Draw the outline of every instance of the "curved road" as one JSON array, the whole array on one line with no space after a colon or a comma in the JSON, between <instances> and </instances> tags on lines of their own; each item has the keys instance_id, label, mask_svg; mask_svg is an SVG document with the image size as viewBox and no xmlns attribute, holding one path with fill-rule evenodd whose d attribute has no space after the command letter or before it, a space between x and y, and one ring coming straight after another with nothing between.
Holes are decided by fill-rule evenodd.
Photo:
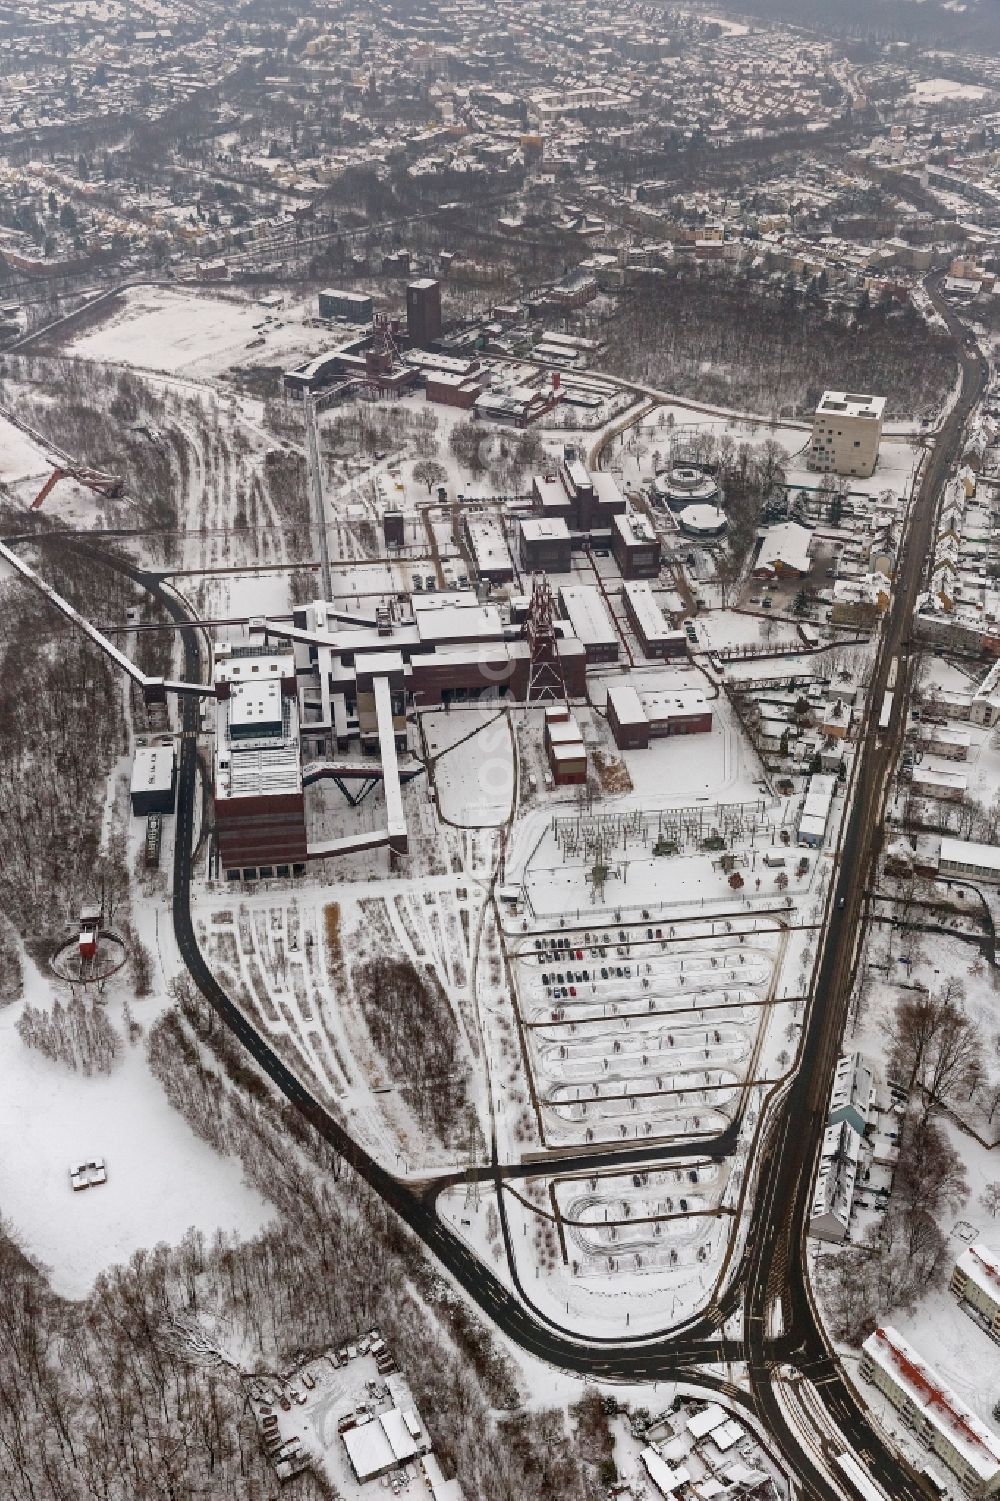
<instances>
[{"instance_id":1,"label":"curved road","mask_svg":"<svg viewBox=\"0 0 1000 1501\"><path fill-rule=\"evenodd\" d=\"M810 1377L826 1412L894 1501L926 1501L929 1492L887 1444L840 1371L814 1308L806 1274L805 1241L813 1171L823 1131L827 1098L847 1016L866 874L877 851L882 808L905 718L905 695L899 692L889 734L875 734L876 715L869 713L869 732L859 756L856 790L843 844L840 872L804 1036L801 1066L779 1108L757 1162L758 1180L744 1258L720 1303L681 1329L642 1339L577 1339L536 1314L500 1281L438 1217L435 1206L442 1182L417 1187L396 1177L369 1155L303 1086L225 993L203 958L196 939L190 909L193 822L197 769L198 701L183 699L173 891L173 924L180 954L201 994L292 1104L403 1220L502 1331L529 1353L581 1375L646 1382L670 1378L697 1381L753 1408L777 1443L806 1496L841 1501L844 1493L816 1452L829 1448L824 1438L812 1442L790 1424L778 1395L778 1366ZM891 610L879 653L869 705L880 705L892 657L905 661L913 605L930 545L938 496L961 442L965 422L985 387L986 361L964 345L964 329L939 297L933 276L927 290L961 342L962 391L936 439L913 510ZM181 601L152 573L135 570L135 580L157 595L180 628L187 681L200 681L202 656L197 630ZM530 1165L524 1175L563 1166L638 1165L671 1153L637 1146ZM747 1361L751 1386L751 1402L719 1373L702 1369ZM725 1323L741 1310L745 1327L739 1339L719 1333ZM723 1155L733 1149L730 1132L700 1148ZM511 1169L487 1168L481 1177L514 1176Z\"/></svg>"}]
</instances>

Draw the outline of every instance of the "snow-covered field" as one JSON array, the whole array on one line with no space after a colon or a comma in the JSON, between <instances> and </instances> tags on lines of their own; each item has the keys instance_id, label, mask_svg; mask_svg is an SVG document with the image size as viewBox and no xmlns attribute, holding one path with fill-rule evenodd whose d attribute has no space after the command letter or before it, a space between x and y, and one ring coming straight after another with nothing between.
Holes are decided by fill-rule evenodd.
<instances>
[{"instance_id":1,"label":"snow-covered field","mask_svg":"<svg viewBox=\"0 0 1000 1501\"><path fill-rule=\"evenodd\" d=\"M170 374L210 378L235 365L298 363L334 344L338 336L326 328L309 326L316 313L315 301L289 296L281 309L265 308L251 296L233 291L209 292L144 286L127 289L124 303L104 323L70 341L67 352L84 358Z\"/></svg>"},{"instance_id":2,"label":"snow-covered field","mask_svg":"<svg viewBox=\"0 0 1000 1501\"><path fill-rule=\"evenodd\" d=\"M257 1193L245 1185L238 1160L221 1156L195 1135L169 1102L146 1064L143 1041L129 1049L110 1075L84 1077L24 1046L15 1029L22 1002L0 1011L0 1130L5 1148L0 1154L0 1209L28 1250L49 1267L54 1290L69 1297L84 1297L100 1270L162 1240L175 1245L192 1225L209 1236L219 1229L253 1235L269 1220L271 1211ZM73 1193L69 1183L69 1164L96 1156L107 1159L108 1184ZM26 960L26 996L35 1005L51 1005L54 989ZM159 1008L156 1002L131 1002L136 1019L147 1025ZM116 1003L109 1002L110 1019L116 1021Z\"/></svg>"}]
</instances>

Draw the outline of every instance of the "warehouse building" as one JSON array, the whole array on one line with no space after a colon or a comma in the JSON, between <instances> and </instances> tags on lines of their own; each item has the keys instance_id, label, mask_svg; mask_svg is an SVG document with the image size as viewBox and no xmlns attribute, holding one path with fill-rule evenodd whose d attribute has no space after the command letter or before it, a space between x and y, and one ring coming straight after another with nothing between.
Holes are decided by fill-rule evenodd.
<instances>
[{"instance_id":1,"label":"warehouse building","mask_svg":"<svg viewBox=\"0 0 1000 1501\"><path fill-rule=\"evenodd\" d=\"M607 706L607 720L617 747L622 750L640 750L649 747L650 726L637 690L629 684L616 684L608 689Z\"/></svg>"},{"instance_id":2,"label":"warehouse building","mask_svg":"<svg viewBox=\"0 0 1000 1501\"><path fill-rule=\"evenodd\" d=\"M585 534L595 532L612 537L615 517L626 513L627 503L614 475L601 473L592 474L573 450L569 450L554 470L532 478L531 492L536 509L545 517L561 517L574 532Z\"/></svg>"},{"instance_id":3,"label":"warehouse building","mask_svg":"<svg viewBox=\"0 0 1000 1501\"><path fill-rule=\"evenodd\" d=\"M427 373L425 390L426 400L433 403L446 405L464 410L472 410L484 389L482 383L476 379L449 372Z\"/></svg>"},{"instance_id":4,"label":"warehouse building","mask_svg":"<svg viewBox=\"0 0 1000 1501\"><path fill-rule=\"evenodd\" d=\"M261 675L256 681L229 681L227 696L217 699L214 791L216 827L220 865L231 878L250 873L263 877L288 876L305 861L307 855L304 794L299 749L299 713L295 693L285 691L281 679Z\"/></svg>"},{"instance_id":5,"label":"warehouse building","mask_svg":"<svg viewBox=\"0 0 1000 1501\"><path fill-rule=\"evenodd\" d=\"M660 542L650 520L634 511L627 511L613 516L612 529L612 550L623 579L655 578L659 574L661 554Z\"/></svg>"},{"instance_id":6,"label":"warehouse building","mask_svg":"<svg viewBox=\"0 0 1000 1501\"><path fill-rule=\"evenodd\" d=\"M374 306L372 296L344 290L327 289L320 291L318 300L319 316L326 319L339 319L360 325L371 324L374 316Z\"/></svg>"},{"instance_id":7,"label":"warehouse building","mask_svg":"<svg viewBox=\"0 0 1000 1501\"><path fill-rule=\"evenodd\" d=\"M651 738L666 736L707 733L711 732L713 721L712 712L702 690L695 688L679 687L640 694L643 709L649 723Z\"/></svg>"},{"instance_id":8,"label":"warehouse building","mask_svg":"<svg viewBox=\"0 0 1000 1501\"><path fill-rule=\"evenodd\" d=\"M534 507L541 517L547 520L562 520L569 529L570 524L575 525L575 503L559 472L532 477L531 490Z\"/></svg>"},{"instance_id":9,"label":"warehouse building","mask_svg":"<svg viewBox=\"0 0 1000 1501\"><path fill-rule=\"evenodd\" d=\"M484 514L467 514L463 519L463 531L477 576L493 585L501 585L514 579L514 569L507 543L502 521L495 516Z\"/></svg>"},{"instance_id":10,"label":"warehouse building","mask_svg":"<svg viewBox=\"0 0 1000 1501\"><path fill-rule=\"evenodd\" d=\"M629 581L623 585L622 598L626 616L637 638L644 655L650 658L665 658L683 656L687 651L687 639L684 631L675 629L670 625L657 602L649 583L645 581Z\"/></svg>"},{"instance_id":11,"label":"warehouse building","mask_svg":"<svg viewBox=\"0 0 1000 1501\"><path fill-rule=\"evenodd\" d=\"M620 644L617 632L597 587L590 585L561 585L558 592L559 604L564 619L568 621L574 634L584 647L588 664L616 661L619 656Z\"/></svg>"},{"instance_id":12,"label":"warehouse building","mask_svg":"<svg viewBox=\"0 0 1000 1501\"><path fill-rule=\"evenodd\" d=\"M615 684L608 689L607 708L608 724L619 749L646 749L652 738L711 732L713 721L711 708L700 689L682 686L650 692L640 693L629 684Z\"/></svg>"},{"instance_id":13,"label":"warehouse building","mask_svg":"<svg viewBox=\"0 0 1000 1501\"><path fill-rule=\"evenodd\" d=\"M579 519L581 531L606 533L612 530L614 518L625 513L627 509L627 502L614 475L600 472L590 475L592 494L589 509L581 509Z\"/></svg>"},{"instance_id":14,"label":"warehouse building","mask_svg":"<svg viewBox=\"0 0 1000 1501\"><path fill-rule=\"evenodd\" d=\"M522 566L528 572L569 573L571 569L571 538L566 521L563 517L525 518L518 523L518 550Z\"/></svg>"},{"instance_id":15,"label":"warehouse building","mask_svg":"<svg viewBox=\"0 0 1000 1501\"><path fill-rule=\"evenodd\" d=\"M996 1340L1000 1341L1000 1255L979 1242L964 1249L956 1262L949 1285L952 1292L966 1311Z\"/></svg>"},{"instance_id":16,"label":"warehouse building","mask_svg":"<svg viewBox=\"0 0 1000 1501\"><path fill-rule=\"evenodd\" d=\"M134 757L130 786L130 797L132 812L139 817L155 813L164 814L173 812L175 804L176 762L173 745L158 745L150 747L137 747Z\"/></svg>"},{"instance_id":17,"label":"warehouse building","mask_svg":"<svg viewBox=\"0 0 1000 1501\"><path fill-rule=\"evenodd\" d=\"M879 1328L864 1341L859 1375L883 1393L921 1442L940 1458L972 1501L995 1495L1000 1489L1000 1439L946 1384L941 1376L923 1360L912 1346L891 1326Z\"/></svg>"},{"instance_id":18,"label":"warehouse building","mask_svg":"<svg viewBox=\"0 0 1000 1501\"><path fill-rule=\"evenodd\" d=\"M885 405L885 398L868 394L857 394L835 391L826 391L815 411L812 436L807 455L808 468L822 472L831 472L846 476L869 477L874 473L878 459Z\"/></svg>"}]
</instances>

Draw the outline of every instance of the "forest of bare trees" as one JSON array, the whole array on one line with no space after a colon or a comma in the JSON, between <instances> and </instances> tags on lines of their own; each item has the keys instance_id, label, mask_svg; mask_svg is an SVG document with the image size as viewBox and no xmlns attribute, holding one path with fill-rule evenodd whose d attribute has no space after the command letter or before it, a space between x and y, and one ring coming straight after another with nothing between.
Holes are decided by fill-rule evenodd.
<instances>
[{"instance_id":1,"label":"forest of bare trees","mask_svg":"<svg viewBox=\"0 0 1000 1501\"><path fill-rule=\"evenodd\" d=\"M621 303L616 320L593 331L607 342L606 367L620 375L699 400L756 411L768 416L811 414L823 390L836 377L837 387L885 394L888 416L931 416L938 410L954 379L955 357L951 336L930 331L913 308L891 313L880 305L854 314L829 308L818 292L751 274L685 266L645 278Z\"/></svg>"},{"instance_id":2,"label":"forest of bare trees","mask_svg":"<svg viewBox=\"0 0 1000 1501\"><path fill-rule=\"evenodd\" d=\"M75 918L93 875L107 774L125 744L123 708L118 680L112 665L23 583L5 584L0 634L0 907L34 953L45 958ZM53 584L82 611L105 618L124 615L126 585L109 569L49 544L40 565Z\"/></svg>"},{"instance_id":3,"label":"forest of bare trees","mask_svg":"<svg viewBox=\"0 0 1000 1501\"><path fill-rule=\"evenodd\" d=\"M356 966L352 976L370 1035L406 1102L423 1124L431 1126L441 1141L447 1142L463 1113L466 1097L463 1059L453 1014L437 977L431 970L419 970L407 959L372 958Z\"/></svg>"},{"instance_id":4,"label":"forest of bare trees","mask_svg":"<svg viewBox=\"0 0 1000 1501\"><path fill-rule=\"evenodd\" d=\"M74 995L65 1006L57 997L49 1011L26 1003L17 1024L17 1031L23 1043L42 1052L48 1058L87 1075L95 1073L110 1073L122 1049L119 1035L108 1019L102 1006L92 999L88 1004L80 995Z\"/></svg>"},{"instance_id":5,"label":"forest of bare trees","mask_svg":"<svg viewBox=\"0 0 1000 1501\"><path fill-rule=\"evenodd\" d=\"M279 1492L244 1398L254 1371L284 1371L377 1323L412 1386L446 1473L457 1475L466 1495L480 1501L595 1501L612 1472L610 1433L591 1399L572 1409L572 1427L562 1412L523 1409L513 1369L465 1301L448 1291L416 1242L364 1183L347 1170L258 1075L255 1088L234 1087L227 1066L240 1055L232 1039L185 993L150 1036L150 1058L172 1101L214 1146L241 1154L247 1179L274 1205L275 1219L255 1240L190 1232L178 1247L136 1252L128 1265L103 1273L83 1303L58 1299L7 1228L0 1230L0 1267L7 1311L0 1325L0 1473L11 1501L157 1501L200 1496L260 1501ZM295 1493L306 1498L328 1494L308 1472Z\"/></svg>"}]
</instances>

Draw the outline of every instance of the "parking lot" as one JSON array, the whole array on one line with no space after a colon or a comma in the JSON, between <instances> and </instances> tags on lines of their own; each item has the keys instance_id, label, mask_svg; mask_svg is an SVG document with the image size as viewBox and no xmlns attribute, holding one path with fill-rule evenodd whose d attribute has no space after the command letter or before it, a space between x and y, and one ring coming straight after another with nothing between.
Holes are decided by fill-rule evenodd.
<instances>
[{"instance_id":1,"label":"parking lot","mask_svg":"<svg viewBox=\"0 0 1000 1501\"><path fill-rule=\"evenodd\" d=\"M522 943L514 960L520 1020L526 1038L536 1099L546 1144L604 1142L633 1138L697 1141L724 1131L734 1117L746 1084L752 1081L758 1039L774 972L776 929L741 933L716 925L689 923L681 930L658 924L550 935Z\"/></svg>"}]
</instances>

